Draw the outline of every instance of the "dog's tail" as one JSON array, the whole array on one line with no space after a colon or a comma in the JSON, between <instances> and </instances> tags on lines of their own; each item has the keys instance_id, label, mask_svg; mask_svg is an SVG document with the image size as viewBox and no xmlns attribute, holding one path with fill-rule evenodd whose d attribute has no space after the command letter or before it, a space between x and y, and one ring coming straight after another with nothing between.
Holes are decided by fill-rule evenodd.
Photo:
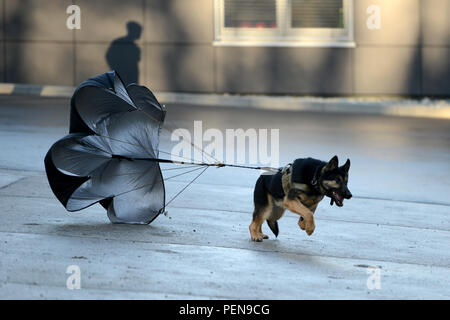
<instances>
[{"instance_id":1,"label":"dog's tail","mask_svg":"<svg viewBox=\"0 0 450 320\"><path fill-rule=\"evenodd\" d=\"M275 220L266 220L268 225L273 233L277 237L279 233L278 222Z\"/></svg>"}]
</instances>

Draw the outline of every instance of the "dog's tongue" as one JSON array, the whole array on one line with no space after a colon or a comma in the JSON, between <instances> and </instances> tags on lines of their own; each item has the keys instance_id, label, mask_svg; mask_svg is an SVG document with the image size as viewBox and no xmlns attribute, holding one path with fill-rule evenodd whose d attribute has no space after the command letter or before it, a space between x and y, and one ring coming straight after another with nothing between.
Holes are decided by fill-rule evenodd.
<instances>
[{"instance_id":1,"label":"dog's tongue","mask_svg":"<svg viewBox=\"0 0 450 320\"><path fill-rule=\"evenodd\" d=\"M333 197L331 197L330 203L331 207L335 202L337 206L341 207L343 206L343 202L344 198L337 193L335 193L337 192L333 193Z\"/></svg>"}]
</instances>

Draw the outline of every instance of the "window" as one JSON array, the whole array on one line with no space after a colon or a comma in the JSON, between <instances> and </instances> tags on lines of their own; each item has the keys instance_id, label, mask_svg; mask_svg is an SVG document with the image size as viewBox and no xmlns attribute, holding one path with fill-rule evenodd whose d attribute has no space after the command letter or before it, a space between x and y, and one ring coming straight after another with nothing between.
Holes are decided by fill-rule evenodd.
<instances>
[{"instance_id":1,"label":"window","mask_svg":"<svg viewBox=\"0 0 450 320\"><path fill-rule=\"evenodd\" d=\"M353 39L353 0L215 0L215 19L216 37L215 45L271 45L292 46L354 46Z\"/></svg>"}]
</instances>

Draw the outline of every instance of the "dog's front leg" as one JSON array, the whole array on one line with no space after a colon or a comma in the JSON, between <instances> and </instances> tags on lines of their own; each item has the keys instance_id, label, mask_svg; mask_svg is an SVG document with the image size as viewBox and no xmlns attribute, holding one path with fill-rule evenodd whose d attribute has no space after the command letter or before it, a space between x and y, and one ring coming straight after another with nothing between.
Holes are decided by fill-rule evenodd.
<instances>
[{"instance_id":1,"label":"dog's front leg","mask_svg":"<svg viewBox=\"0 0 450 320\"><path fill-rule=\"evenodd\" d=\"M297 199L292 199L287 195L284 200L284 207L294 213L298 214L303 217L304 221L300 218L298 224L303 231L304 229L309 236L314 232L315 228L314 217L312 212Z\"/></svg>"},{"instance_id":2,"label":"dog's front leg","mask_svg":"<svg viewBox=\"0 0 450 320\"><path fill-rule=\"evenodd\" d=\"M303 230L305 230L306 229L305 220L303 217L304 216L300 216L298 223L299 227ZM309 208L310 211L314 214L316 209L317 209L318 204L316 204L318 203L314 204L310 207Z\"/></svg>"}]
</instances>

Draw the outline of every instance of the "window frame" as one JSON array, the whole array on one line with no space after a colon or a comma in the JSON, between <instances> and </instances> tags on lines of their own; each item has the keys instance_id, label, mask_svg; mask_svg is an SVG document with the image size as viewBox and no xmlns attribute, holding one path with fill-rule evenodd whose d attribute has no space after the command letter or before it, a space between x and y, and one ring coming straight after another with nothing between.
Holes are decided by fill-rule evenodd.
<instances>
[{"instance_id":1,"label":"window frame","mask_svg":"<svg viewBox=\"0 0 450 320\"><path fill-rule=\"evenodd\" d=\"M330 28L291 28L291 0L276 0L277 28L271 28L260 29L252 28L224 28L225 19L224 0L214 0L214 12L215 38L213 44L219 46L294 46L317 47L355 47L354 36L354 0L343 0L344 29Z\"/></svg>"}]
</instances>

